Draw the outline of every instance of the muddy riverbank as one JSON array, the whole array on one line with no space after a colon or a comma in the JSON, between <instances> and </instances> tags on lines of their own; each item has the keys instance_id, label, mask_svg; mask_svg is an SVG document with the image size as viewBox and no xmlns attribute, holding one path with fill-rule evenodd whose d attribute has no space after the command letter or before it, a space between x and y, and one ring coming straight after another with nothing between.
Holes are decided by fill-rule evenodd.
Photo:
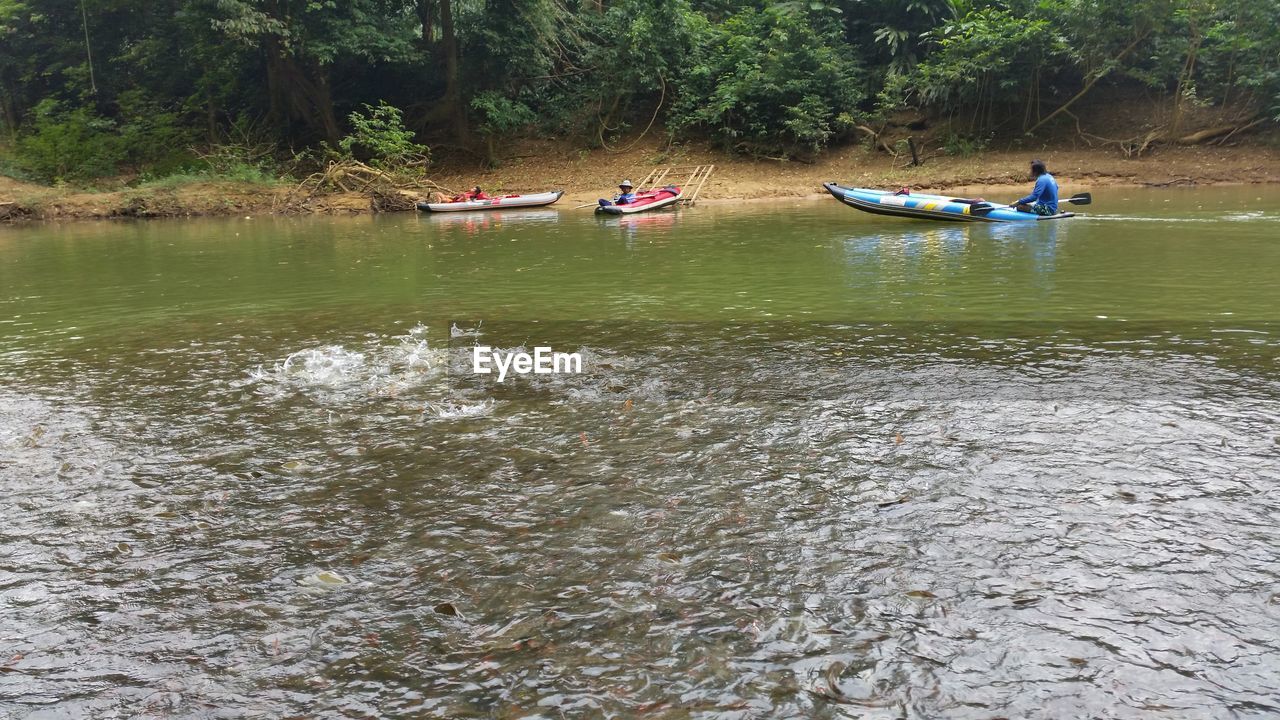
<instances>
[{"instance_id":1,"label":"muddy riverbank","mask_svg":"<svg viewBox=\"0 0 1280 720\"><path fill-rule=\"evenodd\" d=\"M990 151L969 157L927 156L922 167L909 167L904 160L855 146L833 151L812 163L744 159L697 147L669 148L658 142L633 147L623 152L577 150L553 141L524 144L499 169L465 165L442 166L432 180L450 191L478 184L491 194L562 189L567 193L556 207L565 210L610 194L621 179L640 180L654 166L717 165L699 199L710 202L799 198L821 194L821 183L832 180L868 187L910 187L938 191L969 187L1009 187L1012 196L1029 184L1024 171L1030 156L1043 157L1066 190L1114 186L1177 186L1280 182L1280 150L1266 145L1227 147L1164 147L1138 159L1110 151L1071 147ZM285 214L361 214L412 207L412 199L429 195L431 188L402 191L392 198L361 192L326 192L300 198L292 181L269 184L206 180L90 190L40 186L0 176L0 222ZM667 176L681 181L680 171Z\"/></svg>"}]
</instances>

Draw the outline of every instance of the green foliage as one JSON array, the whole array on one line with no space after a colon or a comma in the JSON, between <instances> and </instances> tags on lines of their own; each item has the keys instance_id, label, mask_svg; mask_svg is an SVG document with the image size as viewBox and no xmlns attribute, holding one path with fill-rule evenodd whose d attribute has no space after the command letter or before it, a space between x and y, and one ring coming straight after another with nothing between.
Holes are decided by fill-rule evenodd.
<instances>
[{"instance_id":1,"label":"green foliage","mask_svg":"<svg viewBox=\"0 0 1280 720\"><path fill-rule=\"evenodd\" d=\"M544 116L544 125L561 133L567 127L599 143L607 142L606 135L620 135L636 125L645 126L658 113L670 108L676 89L689 69L690 57L710 33L711 24L705 16L693 10L687 0L620 0L610 3L603 15L589 14L580 20L572 55L561 59L556 71L562 75L540 111Z\"/></svg>"},{"instance_id":2,"label":"green foliage","mask_svg":"<svg viewBox=\"0 0 1280 720\"><path fill-rule=\"evenodd\" d=\"M952 133L944 139L943 148L945 154L956 157L968 157L978 154L987 148L988 141L983 138Z\"/></svg>"},{"instance_id":3,"label":"green foliage","mask_svg":"<svg viewBox=\"0 0 1280 720\"><path fill-rule=\"evenodd\" d=\"M180 124L177 114L165 111L136 92L123 94L120 100L120 115L118 119L104 118L89 107L67 108L64 103L49 98L36 105L24 130L17 139L14 152L16 164L30 176L45 182L81 182L117 174L127 169L165 173L181 169L190 164L193 159L186 148L193 134Z\"/></svg>"},{"instance_id":4,"label":"green foliage","mask_svg":"<svg viewBox=\"0 0 1280 720\"><path fill-rule=\"evenodd\" d=\"M1280 34L1274 33L1274 8L1268 13L1265 0L1135 0L1126 4L1102 0L1043 0L1033 4L982 5L924 34L930 52L910 73L888 78L879 97L882 109L911 105L966 120L972 133L1021 117L1024 128L1033 125L1046 88L1060 88L1059 96L1069 96L1085 85L1109 76L1132 79L1173 96L1179 105L1241 103L1280 114Z\"/></svg>"},{"instance_id":5,"label":"green foliage","mask_svg":"<svg viewBox=\"0 0 1280 720\"><path fill-rule=\"evenodd\" d=\"M497 90L514 93L528 88L532 79L552 75L566 58L565 42L576 44L581 42L578 36L585 24L556 0L487 0L484 11L471 18L468 34L464 38L464 52L469 61L469 83L481 93Z\"/></svg>"},{"instance_id":6,"label":"green foliage","mask_svg":"<svg viewBox=\"0 0 1280 720\"><path fill-rule=\"evenodd\" d=\"M410 165L425 165L429 159L429 148L414 141L414 133L405 128L401 111L395 107L382 102L375 106L365 105L365 112L354 111L347 117L353 130L339 142L339 147L346 155L368 159L370 165L386 169L398 169Z\"/></svg>"},{"instance_id":7,"label":"green foliage","mask_svg":"<svg viewBox=\"0 0 1280 720\"><path fill-rule=\"evenodd\" d=\"M961 18L947 22L925 35L933 46L932 54L908 73L891 78L886 84L880 101L887 107L914 104L951 113L970 111L974 114L971 127L986 126L980 111L985 110L990 114L996 107L1012 105L1028 98L1030 88L1043 71L1072 61L1071 46L1048 19L1015 15L1004 9L982 8L970 12Z\"/></svg>"},{"instance_id":8,"label":"green foliage","mask_svg":"<svg viewBox=\"0 0 1280 720\"><path fill-rule=\"evenodd\" d=\"M1201 89L1200 96L1213 101L1248 100L1275 120L1280 120L1280 35L1275 26L1280 17L1274 4L1268 9L1265 4L1248 0L1227 0L1210 4L1211 11L1197 18L1183 16L1192 37L1202 36L1203 40L1195 55L1195 81Z\"/></svg>"},{"instance_id":9,"label":"green foliage","mask_svg":"<svg viewBox=\"0 0 1280 720\"><path fill-rule=\"evenodd\" d=\"M834 136L852 127L863 95L861 71L855 62L840 50L835 28L811 17L795 13L747 10L710 29L695 49L670 118L673 131L686 134L699 127L726 148L759 156L799 156L819 152Z\"/></svg>"},{"instance_id":10,"label":"green foliage","mask_svg":"<svg viewBox=\"0 0 1280 720\"><path fill-rule=\"evenodd\" d=\"M369 63L408 60L412 51L414 16L412 3L371 0L313 0L299 4L296 9L275 0L217 0L210 24L212 28L249 47L258 48L264 41L278 44L285 54L328 64L347 58L359 58Z\"/></svg>"},{"instance_id":11,"label":"green foliage","mask_svg":"<svg viewBox=\"0 0 1280 720\"><path fill-rule=\"evenodd\" d=\"M238 166L226 166L222 171L214 171L210 169L164 174L145 174L139 177L139 181L136 186L140 189L172 189L186 185L198 183L225 182L270 186L277 185L287 179L252 165L240 165Z\"/></svg>"},{"instance_id":12,"label":"green foliage","mask_svg":"<svg viewBox=\"0 0 1280 720\"><path fill-rule=\"evenodd\" d=\"M125 157L125 164L136 170L146 170L163 173L176 171L190 167L195 159L189 148L195 139L195 134L191 128L183 124L180 113L169 109L146 97L138 89L120 93L117 100L118 120L118 130Z\"/></svg>"},{"instance_id":13,"label":"green foliage","mask_svg":"<svg viewBox=\"0 0 1280 720\"><path fill-rule=\"evenodd\" d=\"M630 84L649 91L658 91L663 82L677 79L684 71L685 60L698 43L704 42L709 25L701 15L693 12L684 0L629 0L611 5L606 18L608 37L614 37L616 49L609 53L612 62L604 68L609 82L625 85Z\"/></svg>"},{"instance_id":14,"label":"green foliage","mask_svg":"<svg viewBox=\"0 0 1280 720\"><path fill-rule=\"evenodd\" d=\"M210 143L199 155L206 167L206 172L216 176L239 177L277 177L286 173L276 160L277 141L262 124L248 117L239 116L230 123L223 136Z\"/></svg>"},{"instance_id":15,"label":"green foliage","mask_svg":"<svg viewBox=\"0 0 1280 720\"><path fill-rule=\"evenodd\" d=\"M925 50L928 32L948 18L965 14L969 3L956 0L846 0L849 33L855 47L867 47L872 53L870 59L883 67L888 77L908 72L914 67Z\"/></svg>"},{"instance_id":16,"label":"green foliage","mask_svg":"<svg viewBox=\"0 0 1280 720\"><path fill-rule=\"evenodd\" d=\"M1230 106L1280 120L1280 37L1275 0L796 0L466 0L194 0L94 0L0 0L0 136L6 143L6 171L48 180L82 181L114 172L160 174L200 167L186 150L195 145L212 173L281 172L271 156L345 144L345 151L381 163L412 162L424 149L414 135L472 147L482 140L492 149L519 132L574 136L585 144L607 145L650 125L679 137L709 137L723 147L755 155L795 157L811 154L839 140L858 118L907 106L949 119L953 135L970 138L1026 128L1092 83L1137 86L1186 106ZM256 141L251 152L227 137L242 117L259 118L268 152Z\"/></svg>"},{"instance_id":17,"label":"green foliage","mask_svg":"<svg viewBox=\"0 0 1280 720\"><path fill-rule=\"evenodd\" d=\"M40 102L33 109L26 127L15 144L15 158L18 165L30 176L46 182L80 181L115 174L125 158L124 148L113 122L99 116L89 108L66 109L60 102L51 99Z\"/></svg>"},{"instance_id":18,"label":"green foliage","mask_svg":"<svg viewBox=\"0 0 1280 720\"><path fill-rule=\"evenodd\" d=\"M497 92L488 91L472 99L471 108L479 120L475 129L486 139L487 159L491 166L496 166L499 160L496 151L496 139L502 136L509 135L535 122L537 116L527 105L520 101L508 98Z\"/></svg>"},{"instance_id":19,"label":"green foliage","mask_svg":"<svg viewBox=\"0 0 1280 720\"><path fill-rule=\"evenodd\" d=\"M520 101L508 98L497 92L487 91L472 99L471 106L479 120L476 126L477 131L487 136L494 136L511 133L529 125L536 121L536 115L527 105Z\"/></svg>"}]
</instances>

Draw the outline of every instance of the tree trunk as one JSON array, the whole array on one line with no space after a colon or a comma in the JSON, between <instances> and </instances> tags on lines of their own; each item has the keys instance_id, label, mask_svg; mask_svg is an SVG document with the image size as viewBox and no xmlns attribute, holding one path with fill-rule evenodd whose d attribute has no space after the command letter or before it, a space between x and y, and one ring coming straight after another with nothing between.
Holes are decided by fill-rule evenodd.
<instances>
[{"instance_id":1,"label":"tree trunk","mask_svg":"<svg viewBox=\"0 0 1280 720\"><path fill-rule=\"evenodd\" d=\"M424 48L430 48L433 42L433 22L435 14L435 0L419 0L416 4L416 11L422 25L421 36Z\"/></svg>"},{"instance_id":2,"label":"tree trunk","mask_svg":"<svg viewBox=\"0 0 1280 720\"><path fill-rule=\"evenodd\" d=\"M923 165L919 155L919 151L913 137L908 137L907 140L909 150L912 157L911 166L916 167Z\"/></svg>"},{"instance_id":3,"label":"tree trunk","mask_svg":"<svg viewBox=\"0 0 1280 720\"><path fill-rule=\"evenodd\" d=\"M315 127L320 130L327 141L336 147L341 138L341 134L334 110L328 79L327 70L318 70L318 76L310 90L311 97L307 103L307 109L315 110Z\"/></svg>"},{"instance_id":4,"label":"tree trunk","mask_svg":"<svg viewBox=\"0 0 1280 720\"><path fill-rule=\"evenodd\" d=\"M313 134L335 146L341 137L324 68L316 66L303 67L292 55L286 54L278 41L272 40L267 45L267 81L273 115L292 133L292 124L296 119Z\"/></svg>"},{"instance_id":5,"label":"tree trunk","mask_svg":"<svg viewBox=\"0 0 1280 720\"><path fill-rule=\"evenodd\" d=\"M1033 73L1032 79L1028 86L1028 92L1027 101L1024 110L1024 117L1021 130L1025 131L1030 124L1033 108L1035 93L1035 87L1038 80L1039 70L1038 65L1036 69Z\"/></svg>"},{"instance_id":6,"label":"tree trunk","mask_svg":"<svg viewBox=\"0 0 1280 720\"><path fill-rule=\"evenodd\" d=\"M1174 115L1171 132L1176 133L1180 129L1184 107L1184 96L1193 79L1198 52L1202 39L1193 26L1193 33L1182 72L1180 73L1175 93Z\"/></svg>"},{"instance_id":7,"label":"tree trunk","mask_svg":"<svg viewBox=\"0 0 1280 720\"><path fill-rule=\"evenodd\" d=\"M217 143L218 139L217 126L217 108L211 92L206 92L206 134L208 142L211 144Z\"/></svg>"},{"instance_id":8,"label":"tree trunk","mask_svg":"<svg viewBox=\"0 0 1280 720\"><path fill-rule=\"evenodd\" d=\"M446 86L444 99L451 132L458 142L465 143L467 136L467 129L465 109L462 105L461 91L459 83L459 53L452 13L452 0L440 0L440 16L442 36L442 44L445 57L445 74Z\"/></svg>"},{"instance_id":9,"label":"tree trunk","mask_svg":"<svg viewBox=\"0 0 1280 720\"><path fill-rule=\"evenodd\" d=\"M12 101L13 95L10 91L7 83L0 85L0 129L8 138L11 142L16 136L18 121L16 112Z\"/></svg>"}]
</instances>

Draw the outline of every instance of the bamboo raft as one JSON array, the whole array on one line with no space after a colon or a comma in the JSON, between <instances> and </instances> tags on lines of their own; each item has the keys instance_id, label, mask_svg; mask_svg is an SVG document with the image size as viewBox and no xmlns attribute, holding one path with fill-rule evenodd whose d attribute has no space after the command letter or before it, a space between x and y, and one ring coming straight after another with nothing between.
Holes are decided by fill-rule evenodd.
<instances>
[{"instance_id":1,"label":"bamboo raft","mask_svg":"<svg viewBox=\"0 0 1280 720\"><path fill-rule=\"evenodd\" d=\"M669 185L677 185L683 189L683 196L680 203L691 206L695 204L703 187L714 171L716 165L692 165L684 166L655 167L636 185L637 189L646 188L653 189ZM674 180L684 175L684 182L674 182Z\"/></svg>"}]
</instances>

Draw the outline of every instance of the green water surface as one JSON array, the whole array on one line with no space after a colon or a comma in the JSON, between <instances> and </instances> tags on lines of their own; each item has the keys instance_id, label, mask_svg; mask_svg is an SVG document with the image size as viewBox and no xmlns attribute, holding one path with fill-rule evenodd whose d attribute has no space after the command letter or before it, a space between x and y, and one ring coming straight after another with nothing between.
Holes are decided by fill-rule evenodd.
<instances>
[{"instance_id":1,"label":"green water surface","mask_svg":"<svg viewBox=\"0 0 1280 720\"><path fill-rule=\"evenodd\" d=\"M1066 221L1021 225L955 225L904 221L865 215L831 202L713 205L672 213L600 221L585 210L345 218L260 218L50 225L0 230L0 274L5 344L11 348L79 338L95 342L145 326L157 333L181 323L226 320L342 317L371 323L457 318L556 320L1077 321L1103 317L1116 321L1275 320L1280 304L1279 194L1272 188L1243 187L1155 191L1117 188L1098 192L1087 215Z\"/></svg>"}]
</instances>

